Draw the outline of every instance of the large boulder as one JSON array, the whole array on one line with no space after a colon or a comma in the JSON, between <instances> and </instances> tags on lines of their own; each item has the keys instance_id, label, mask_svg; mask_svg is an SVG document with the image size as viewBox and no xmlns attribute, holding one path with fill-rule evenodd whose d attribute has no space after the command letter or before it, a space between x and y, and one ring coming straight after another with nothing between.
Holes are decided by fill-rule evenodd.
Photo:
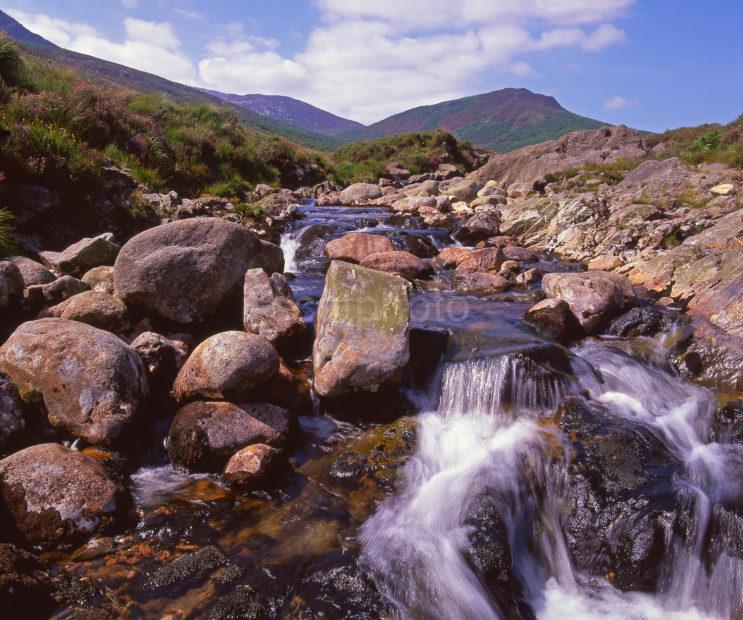
<instances>
[{"instance_id":1,"label":"large boulder","mask_svg":"<svg viewBox=\"0 0 743 620\"><path fill-rule=\"evenodd\" d=\"M500 275L494 273L477 271L469 273L455 273L454 283L457 290L464 292L480 294L492 294L502 292L510 286L510 282Z\"/></svg>"},{"instance_id":2,"label":"large boulder","mask_svg":"<svg viewBox=\"0 0 743 620\"><path fill-rule=\"evenodd\" d=\"M46 318L21 324L0 349L0 370L8 375L18 387L24 399L43 398L51 426L94 444L110 444L135 417L148 391L146 375L141 359L128 345L112 334L83 323L57 318Z\"/></svg>"},{"instance_id":3,"label":"large boulder","mask_svg":"<svg viewBox=\"0 0 743 620\"><path fill-rule=\"evenodd\" d=\"M607 321L618 315L626 308L637 303L633 287L627 278L619 274L600 271L588 271L586 272L556 273L545 274L542 281L543 288L548 297L560 299L566 302L584 330L589 333L595 333L603 327Z\"/></svg>"},{"instance_id":4,"label":"large boulder","mask_svg":"<svg viewBox=\"0 0 743 620\"><path fill-rule=\"evenodd\" d=\"M95 460L58 444L39 444L17 452L0 461L0 491L6 512L5 518L25 541L34 545L58 545L76 542L111 524L116 516L117 502L121 489L111 478L103 466Z\"/></svg>"},{"instance_id":5,"label":"large boulder","mask_svg":"<svg viewBox=\"0 0 743 620\"><path fill-rule=\"evenodd\" d=\"M313 349L313 362L315 377L315 389L320 396L334 398L358 392L376 392L399 381L409 359L410 285L401 278L341 261L333 261L326 277L325 287L317 310L316 337Z\"/></svg>"},{"instance_id":6,"label":"large boulder","mask_svg":"<svg viewBox=\"0 0 743 620\"><path fill-rule=\"evenodd\" d=\"M56 277L50 270L40 263L24 256L11 256L3 259L16 265L21 273L24 288L32 285L47 284L54 281Z\"/></svg>"},{"instance_id":7,"label":"large boulder","mask_svg":"<svg viewBox=\"0 0 743 620\"><path fill-rule=\"evenodd\" d=\"M176 413L170 429L167 444L168 454L171 462L193 470L218 472L222 470L230 457L244 447L255 444L265 444L275 448L282 448L286 443L292 430L292 419L286 409L270 404L235 404L227 402L191 402Z\"/></svg>"},{"instance_id":8,"label":"large boulder","mask_svg":"<svg viewBox=\"0 0 743 620\"><path fill-rule=\"evenodd\" d=\"M498 272L503 265L504 261L503 251L500 248L488 247L475 250L467 250L467 253L456 258L456 272L460 274L480 272Z\"/></svg>"},{"instance_id":9,"label":"large boulder","mask_svg":"<svg viewBox=\"0 0 743 620\"><path fill-rule=\"evenodd\" d=\"M272 345L264 338L255 334L237 331L228 331L211 336L196 347L179 372L173 386L173 396L180 401L194 399L227 399L239 401L250 396L254 389L262 385L272 378L278 371L280 362L278 354Z\"/></svg>"},{"instance_id":10,"label":"large boulder","mask_svg":"<svg viewBox=\"0 0 743 620\"><path fill-rule=\"evenodd\" d=\"M60 252L45 251L38 255L49 268L62 275L72 275L79 276L91 268L102 265L110 264L115 260L120 248L113 240L113 234L105 233L96 237L83 239Z\"/></svg>"},{"instance_id":11,"label":"large boulder","mask_svg":"<svg viewBox=\"0 0 743 620\"><path fill-rule=\"evenodd\" d=\"M217 218L193 218L161 225L145 231L135 236L124 245L116 260L114 272L114 284L117 295L130 307L136 307L170 321L186 325L203 321L213 315L227 301L238 300L245 272L254 267L277 268L277 259L253 233L233 223Z\"/></svg>"},{"instance_id":12,"label":"large boulder","mask_svg":"<svg viewBox=\"0 0 743 620\"><path fill-rule=\"evenodd\" d=\"M249 270L245 275L244 286L243 320L246 331L261 336L278 348L284 350L305 334L307 327L304 321L301 310L297 304L285 277L281 274L275 273L270 276L261 268Z\"/></svg>"},{"instance_id":13,"label":"large boulder","mask_svg":"<svg viewBox=\"0 0 743 620\"><path fill-rule=\"evenodd\" d=\"M25 428L25 420L23 414L23 405L16 387L7 375L0 373L0 450L4 447L8 440Z\"/></svg>"},{"instance_id":14,"label":"large boulder","mask_svg":"<svg viewBox=\"0 0 743 620\"><path fill-rule=\"evenodd\" d=\"M400 276L408 280L423 279L429 278L433 273L433 269L430 263L406 251L392 251L390 252L381 252L368 255L360 263L362 266Z\"/></svg>"},{"instance_id":15,"label":"large boulder","mask_svg":"<svg viewBox=\"0 0 743 620\"><path fill-rule=\"evenodd\" d=\"M124 303L118 298L103 292L90 290L77 294L48 309L47 313L49 316L82 322L110 332L120 332L128 326L127 315L127 309Z\"/></svg>"},{"instance_id":16,"label":"large boulder","mask_svg":"<svg viewBox=\"0 0 743 620\"><path fill-rule=\"evenodd\" d=\"M324 250L327 257L332 260L337 260L355 263L359 263L368 255L380 252L390 252L394 250L392 243L389 238L381 235L376 235L357 232L353 232L333 240L327 243Z\"/></svg>"},{"instance_id":17,"label":"large boulder","mask_svg":"<svg viewBox=\"0 0 743 620\"><path fill-rule=\"evenodd\" d=\"M577 334L580 330L575 317L566 302L560 299L544 299L528 309L523 320L546 338L563 339L569 336Z\"/></svg>"},{"instance_id":18,"label":"large boulder","mask_svg":"<svg viewBox=\"0 0 743 620\"><path fill-rule=\"evenodd\" d=\"M339 199L341 204L347 206L361 204L365 204L370 201L382 197L382 192L380 186L376 184L364 183L355 183L343 190L340 194Z\"/></svg>"}]
</instances>

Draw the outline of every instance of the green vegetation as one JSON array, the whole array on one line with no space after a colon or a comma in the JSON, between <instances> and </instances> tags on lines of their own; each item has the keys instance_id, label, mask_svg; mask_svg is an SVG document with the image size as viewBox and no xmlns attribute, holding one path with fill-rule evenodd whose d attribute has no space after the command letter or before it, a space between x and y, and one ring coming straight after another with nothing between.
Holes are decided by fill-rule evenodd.
<instances>
[{"instance_id":1,"label":"green vegetation","mask_svg":"<svg viewBox=\"0 0 743 620\"><path fill-rule=\"evenodd\" d=\"M621 159L614 162L603 164L592 164L571 168L561 171L547 174L541 187L551 183L560 185L561 189L572 189L581 190L586 189L592 185L596 185L604 183L608 185L615 185L624 179L627 173L639 165L641 160L629 160Z\"/></svg>"},{"instance_id":2,"label":"green vegetation","mask_svg":"<svg viewBox=\"0 0 743 620\"><path fill-rule=\"evenodd\" d=\"M15 236L13 230L13 217L12 213L5 209L0 209L0 256L12 254L16 249Z\"/></svg>"},{"instance_id":3,"label":"green vegetation","mask_svg":"<svg viewBox=\"0 0 743 620\"><path fill-rule=\"evenodd\" d=\"M711 124L676 129L648 137L646 141L651 147L661 143L666 143L666 149L662 152L661 157L678 156L688 164L694 165L718 162L733 167L743 167L743 114L727 125Z\"/></svg>"},{"instance_id":4,"label":"green vegetation","mask_svg":"<svg viewBox=\"0 0 743 620\"><path fill-rule=\"evenodd\" d=\"M341 147L334 155L335 175L340 182L376 181L383 173L386 165L391 162L397 162L413 174L417 174L436 170L439 164L449 160L462 170L468 170L476 158L473 147L468 143L459 141L450 134L441 130L404 134L357 142Z\"/></svg>"},{"instance_id":5,"label":"green vegetation","mask_svg":"<svg viewBox=\"0 0 743 620\"><path fill-rule=\"evenodd\" d=\"M297 170L313 168L320 181L331 168L327 158L277 136L246 128L235 114L227 108L204 104L182 105L156 94L139 94L116 87L103 87L84 81L75 73L42 58L20 55L11 43L0 36L0 68L7 99L0 111L0 131L4 136L0 149L0 171L4 172L9 184L38 183L60 193L63 199L86 199L103 190L102 167L107 161L131 170L135 178L155 189L174 189L185 196L208 192L240 200L258 183L298 185ZM24 81L26 74L34 79Z\"/></svg>"}]
</instances>

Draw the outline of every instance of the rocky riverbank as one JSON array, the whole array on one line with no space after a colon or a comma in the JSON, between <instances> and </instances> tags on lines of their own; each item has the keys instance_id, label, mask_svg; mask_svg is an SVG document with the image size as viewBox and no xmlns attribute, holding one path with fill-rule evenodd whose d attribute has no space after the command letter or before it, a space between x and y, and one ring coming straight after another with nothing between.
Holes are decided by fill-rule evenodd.
<instances>
[{"instance_id":1,"label":"rocky riverbank","mask_svg":"<svg viewBox=\"0 0 743 620\"><path fill-rule=\"evenodd\" d=\"M592 507L578 506L566 524L572 558L580 570L591 571L588 521L616 514L629 524L636 517L630 496L646 492L624 475L650 480L662 468L663 493L647 525L647 544L628 557L601 537L602 570L618 574L617 588L655 591L671 520L681 529L684 514L668 480L684 470L677 456L645 430L607 419L596 400L602 359L578 362L563 346L617 340L633 359L721 389L731 403L716 412L712 432L730 439L740 431L740 407L732 397L743 390L743 217L741 172L713 165L690 169L676 159L644 161L623 175L606 164L653 155L637 133L622 127L585 132L497 157L464 178L449 164L428 175L409 176L396 165L376 184L279 190L256 188L262 215L248 224L229 202L206 198L186 201L171 194L139 193L157 223L130 237L117 228L49 252L25 240L26 255L0 258L0 490L2 605L26 605L40 618L57 609L80 618L83 606L94 605L104 617L173 613L185 617L258 617L287 613L305 617L341 607L369 618L390 613L390 603L359 561L358 530L382 499L399 489L398 473L416 448L416 423L409 416L429 406L423 397L445 354L456 361L497 353L513 365L511 375L497 375L498 395L487 392L489 367L451 366L473 374L441 388L453 411L497 402L542 418L543 429L528 441L546 441ZM473 530L468 555L498 601L518 615L531 613L517 571L491 564L510 556L502 505L467 512ZM614 447L592 447L586 439L605 432L633 454L583 479ZM287 231L308 212L296 204L311 198L324 218ZM460 391L471 380L483 388L476 402ZM448 303L446 317L428 311L442 301ZM291 256L276 244L282 235L291 242ZM85 588L71 589L76 577L84 577ZM172 488L188 485L187 500Z\"/></svg>"}]
</instances>

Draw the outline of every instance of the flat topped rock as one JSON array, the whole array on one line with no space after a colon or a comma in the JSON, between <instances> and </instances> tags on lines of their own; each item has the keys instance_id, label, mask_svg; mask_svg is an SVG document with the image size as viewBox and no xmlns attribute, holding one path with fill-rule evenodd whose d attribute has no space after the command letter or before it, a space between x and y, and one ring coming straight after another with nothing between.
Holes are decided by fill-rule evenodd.
<instances>
[{"instance_id":1,"label":"flat topped rock","mask_svg":"<svg viewBox=\"0 0 743 620\"><path fill-rule=\"evenodd\" d=\"M112 263L116 257L120 249L119 245L113 242L113 235L108 232L92 238L85 238L59 252L46 251L38 254L45 264L56 272L62 275L81 275L86 271L93 267Z\"/></svg>"},{"instance_id":2,"label":"flat topped rock","mask_svg":"<svg viewBox=\"0 0 743 620\"><path fill-rule=\"evenodd\" d=\"M405 280L389 274L339 261L333 261L326 277L325 288L317 311L316 338L313 350L313 362L315 374L315 389L322 397L334 397L357 392L376 392L400 381L402 370L409 360L410 286Z\"/></svg>"}]
</instances>

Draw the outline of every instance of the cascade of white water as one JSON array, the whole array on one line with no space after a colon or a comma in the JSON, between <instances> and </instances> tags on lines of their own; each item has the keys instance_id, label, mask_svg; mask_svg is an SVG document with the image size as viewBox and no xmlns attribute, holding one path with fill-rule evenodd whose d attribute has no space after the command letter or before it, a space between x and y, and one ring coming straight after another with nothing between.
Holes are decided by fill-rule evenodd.
<instances>
[{"instance_id":1,"label":"cascade of white water","mask_svg":"<svg viewBox=\"0 0 743 620\"><path fill-rule=\"evenodd\" d=\"M507 525L514 571L523 585L523 595L539 618L728 618L741 607L743 562L718 543L712 566L705 565L705 532L717 505L740 496L741 451L738 446L711 444L705 441L714 400L710 392L604 346L589 343L578 348L573 365L577 380L573 382L545 373L532 373L514 357L506 356L447 363L443 371L438 409L420 416L418 451L406 466L402 491L382 503L362 529L363 561L403 617L485 619L505 616L467 561L468 528L465 520L472 500L485 492L494 500ZM538 422L540 416L550 416L563 396L585 389L612 414L644 424L662 439L668 450L686 465L687 475L683 483L693 508L696 536L693 547L673 539L663 570L661 595L619 591L602 579L576 576L560 527L560 499L571 491L564 468L550 459L550 449L561 442L559 432ZM724 540L735 540L736 517L728 512L715 520ZM534 494L534 486L543 489L538 498Z\"/></svg>"},{"instance_id":2,"label":"cascade of white water","mask_svg":"<svg viewBox=\"0 0 743 620\"><path fill-rule=\"evenodd\" d=\"M297 231L290 231L283 233L280 237L280 247L282 250L284 257L284 272L295 273L297 270L297 265L295 261L296 252L300 244L299 241L299 237L301 230Z\"/></svg>"}]
</instances>

